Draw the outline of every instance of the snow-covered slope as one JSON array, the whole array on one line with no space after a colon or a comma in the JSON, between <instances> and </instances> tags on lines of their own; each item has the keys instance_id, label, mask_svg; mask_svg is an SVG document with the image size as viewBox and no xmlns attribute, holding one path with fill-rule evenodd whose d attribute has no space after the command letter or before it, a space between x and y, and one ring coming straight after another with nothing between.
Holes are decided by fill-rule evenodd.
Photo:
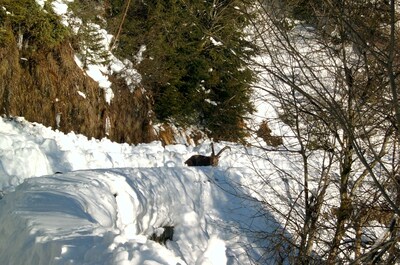
<instances>
[{"instance_id":1,"label":"snow-covered slope","mask_svg":"<svg viewBox=\"0 0 400 265\"><path fill-rule=\"evenodd\" d=\"M245 191L232 184L252 177L253 171L241 165L236 161L246 161L247 154L238 146L232 146L232 151L222 156L220 166L216 168L206 167L192 168L183 166L183 161L193 153L209 153L209 143L196 148L179 145L163 147L157 142L135 146L113 143L108 140L89 140L85 137L71 133L66 135L37 124L31 124L19 118L11 120L0 119L0 184L5 195L0 201L0 264L195 264L250 264L249 258L258 259L263 247L269 243L264 240L255 242L254 231L267 231L278 227L257 202L245 199ZM152 234L162 234L163 227L173 227L173 239L167 241L165 246L148 239ZM224 144L216 144L216 150L222 148Z\"/></svg>"}]
</instances>

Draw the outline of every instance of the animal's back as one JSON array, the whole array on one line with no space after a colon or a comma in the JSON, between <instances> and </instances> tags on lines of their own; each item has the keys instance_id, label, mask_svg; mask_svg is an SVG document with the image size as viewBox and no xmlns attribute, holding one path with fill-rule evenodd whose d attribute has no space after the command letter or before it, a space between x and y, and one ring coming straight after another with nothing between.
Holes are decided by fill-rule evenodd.
<instances>
[{"instance_id":1,"label":"animal's back","mask_svg":"<svg viewBox=\"0 0 400 265\"><path fill-rule=\"evenodd\" d=\"M185 162L186 165L191 166L207 166L211 165L210 158L211 157L200 155L194 155L191 157L186 161Z\"/></svg>"}]
</instances>

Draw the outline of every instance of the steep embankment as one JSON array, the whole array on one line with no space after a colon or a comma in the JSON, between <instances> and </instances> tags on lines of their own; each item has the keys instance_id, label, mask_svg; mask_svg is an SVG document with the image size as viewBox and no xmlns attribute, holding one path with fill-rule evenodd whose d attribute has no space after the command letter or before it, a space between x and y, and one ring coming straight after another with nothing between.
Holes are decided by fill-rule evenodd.
<instances>
[{"instance_id":1,"label":"steep embankment","mask_svg":"<svg viewBox=\"0 0 400 265\"><path fill-rule=\"evenodd\" d=\"M25 117L29 121L39 122L65 132L73 131L90 137L101 138L108 135L110 139L120 142L136 143L154 140L154 134L150 124L151 100L144 90L128 88L124 79L115 74L111 77L114 96L113 100L108 104L105 99L104 90L77 65L74 51L77 41L60 22L56 20L56 15L50 11L43 10L33 1L6 1L2 6L0 14L0 114ZM57 123L57 116L61 119Z\"/></svg>"}]
</instances>

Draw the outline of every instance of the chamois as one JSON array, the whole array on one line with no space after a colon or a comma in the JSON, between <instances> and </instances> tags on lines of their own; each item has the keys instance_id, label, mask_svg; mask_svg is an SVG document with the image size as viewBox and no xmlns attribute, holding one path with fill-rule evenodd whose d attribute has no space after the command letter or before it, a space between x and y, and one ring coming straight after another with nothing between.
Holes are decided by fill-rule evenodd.
<instances>
[{"instance_id":1,"label":"chamois","mask_svg":"<svg viewBox=\"0 0 400 265\"><path fill-rule=\"evenodd\" d=\"M217 166L219 161L219 158L223 151L231 148L228 146L226 146L219 151L217 155L215 155L213 142L212 144L211 142L211 147L212 151L211 156L198 155L194 155L189 158L189 159L185 161L185 164L188 166Z\"/></svg>"}]
</instances>

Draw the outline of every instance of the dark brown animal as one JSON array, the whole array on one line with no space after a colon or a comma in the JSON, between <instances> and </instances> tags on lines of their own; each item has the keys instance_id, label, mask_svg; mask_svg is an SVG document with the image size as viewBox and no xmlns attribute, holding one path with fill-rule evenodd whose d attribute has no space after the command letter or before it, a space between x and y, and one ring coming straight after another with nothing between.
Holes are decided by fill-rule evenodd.
<instances>
[{"instance_id":1,"label":"dark brown animal","mask_svg":"<svg viewBox=\"0 0 400 265\"><path fill-rule=\"evenodd\" d=\"M211 143L211 147L212 151L211 156L198 155L194 155L188 159L185 163L188 166L217 166L219 161L219 158L223 151L231 148L228 146L226 146L219 151L217 155L215 155L213 143Z\"/></svg>"}]
</instances>

